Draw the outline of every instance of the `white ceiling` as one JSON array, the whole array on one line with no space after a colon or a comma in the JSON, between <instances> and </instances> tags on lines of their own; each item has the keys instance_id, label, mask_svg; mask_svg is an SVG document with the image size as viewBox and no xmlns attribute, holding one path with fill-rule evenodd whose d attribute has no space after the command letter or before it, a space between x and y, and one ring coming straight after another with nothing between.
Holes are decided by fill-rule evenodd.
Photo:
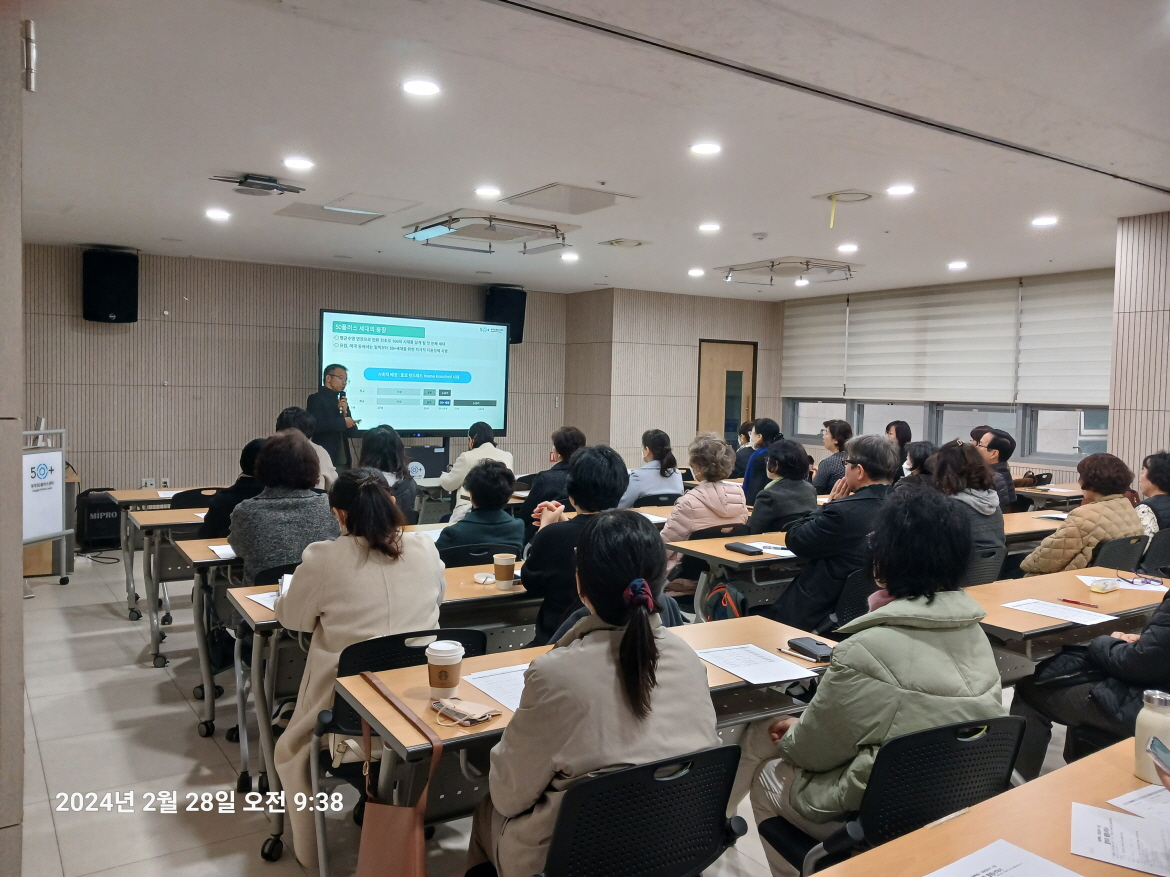
<instances>
[{"instance_id":1,"label":"white ceiling","mask_svg":"<svg viewBox=\"0 0 1170 877\"><path fill-rule=\"evenodd\" d=\"M1170 209L1170 197L1139 185L932 130L482 0L25 0L22 13L38 22L38 92L25 95L25 236L30 242L115 244L158 253L306 265L569 292L605 285L732 297L781 298L1111 266L1117 217ZM991 0L978 4L916 0L896 3L728 0L550 0L560 8L861 98L1170 188L1170 4L1131 1L1071 5L1061 0ZM402 225L457 208L489 206L472 194L476 185L495 184L507 196L553 182L602 187L638 200L574 217L498 205L505 213L581 225L569 238L581 260L569 265L553 253L523 257L510 245L491 256L425 248L402 238ZM857 277L846 283L764 289L723 283L713 267L793 254L834 259L840 242L857 242ZM360 227L273 216L293 199L320 204L354 192L420 203ZM207 176L244 171L277 175L307 188L305 194L246 198ZM916 185L916 195L839 206L835 230L819 194L852 186L879 193L899 181ZM435 99L404 95L399 83L413 76L433 77L444 89ZM703 138L723 144L720 156L694 157L686 147ZM652 244L629 252L596 245L619 236ZM306 154L317 166L309 172L286 171L281 159ZM1038 231L1028 221L1042 212L1060 215L1059 227ZM222 225L203 218L207 207L227 208L234 216ZM717 236L696 231L705 219L723 224ZM970 263L960 275L945 269L956 258Z\"/></svg>"}]
</instances>

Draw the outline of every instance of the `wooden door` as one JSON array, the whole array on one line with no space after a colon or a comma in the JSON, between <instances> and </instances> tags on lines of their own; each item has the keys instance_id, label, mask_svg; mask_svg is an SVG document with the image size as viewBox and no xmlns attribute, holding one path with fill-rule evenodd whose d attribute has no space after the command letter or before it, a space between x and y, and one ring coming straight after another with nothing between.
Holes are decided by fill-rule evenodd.
<instances>
[{"instance_id":1,"label":"wooden door","mask_svg":"<svg viewBox=\"0 0 1170 877\"><path fill-rule=\"evenodd\" d=\"M756 343L750 342L700 341L697 431L702 432L713 432L722 436L735 447L739 423L754 418Z\"/></svg>"}]
</instances>

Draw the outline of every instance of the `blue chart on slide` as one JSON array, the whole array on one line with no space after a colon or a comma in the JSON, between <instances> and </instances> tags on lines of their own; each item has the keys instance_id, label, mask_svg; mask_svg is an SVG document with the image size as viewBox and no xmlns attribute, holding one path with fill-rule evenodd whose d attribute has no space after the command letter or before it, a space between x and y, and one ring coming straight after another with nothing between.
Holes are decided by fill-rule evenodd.
<instances>
[{"instance_id":1,"label":"blue chart on slide","mask_svg":"<svg viewBox=\"0 0 1170 877\"><path fill-rule=\"evenodd\" d=\"M322 365L337 363L349 369L347 396L353 416L365 431L385 422L401 432L438 432L463 431L476 421L485 421L495 429L504 429L506 418L508 348L506 327L498 325L323 311L321 330Z\"/></svg>"}]
</instances>

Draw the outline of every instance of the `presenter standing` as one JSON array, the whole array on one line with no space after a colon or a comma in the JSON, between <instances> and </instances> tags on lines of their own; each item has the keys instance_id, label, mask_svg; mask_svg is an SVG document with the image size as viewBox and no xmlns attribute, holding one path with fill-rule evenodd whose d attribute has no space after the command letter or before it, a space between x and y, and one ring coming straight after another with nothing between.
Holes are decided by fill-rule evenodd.
<instances>
[{"instance_id":1,"label":"presenter standing","mask_svg":"<svg viewBox=\"0 0 1170 877\"><path fill-rule=\"evenodd\" d=\"M306 408L316 421L314 441L326 450L339 471L349 468L353 461L351 449L348 439L358 434L358 421L352 418L345 392L348 381L348 370L341 364L330 364L323 371L323 386L315 393L308 397Z\"/></svg>"}]
</instances>

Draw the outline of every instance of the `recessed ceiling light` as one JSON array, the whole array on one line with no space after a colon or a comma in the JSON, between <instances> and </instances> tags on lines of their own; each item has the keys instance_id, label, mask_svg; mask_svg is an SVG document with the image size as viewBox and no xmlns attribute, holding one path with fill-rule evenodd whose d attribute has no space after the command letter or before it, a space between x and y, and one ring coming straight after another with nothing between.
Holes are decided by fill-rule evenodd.
<instances>
[{"instance_id":1,"label":"recessed ceiling light","mask_svg":"<svg viewBox=\"0 0 1170 877\"><path fill-rule=\"evenodd\" d=\"M440 87L434 82L427 80L409 80L403 83L403 90L410 94L421 96L432 96L440 93Z\"/></svg>"},{"instance_id":2,"label":"recessed ceiling light","mask_svg":"<svg viewBox=\"0 0 1170 877\"><path fill-rule=\"evenodd\" d=\"M721 228L721 224L714 222L707 222L699 225L698 229L703 232L718 232Z\"/></svg>"},{"instance_id":3,"label":"recessed ceiling light","mask_svg":"<svg viewBox=\"0 0 1170 877\"><path fill-rule=\"evenodd\" d=\"M478 197L487 198L496 198L500 196L501 192L499 189L493 186L482 186L475 189L475 193Z\"/></svg>"},{"instance_id":4,"label":"recessed ceiling light","mask_svg":"<svg viewBox=\"0 0 1170 877\"><path fill-rule=\"evenodd\" d=\"M1045 227L1054 226L1058 223L1058 219L1056 216L1048 215L1044 215L1034 218L1031 222L1032 225L1038 227Z\"/></svg>"},{"instance_id":5,"label":"recessed ceiling light","mask_svg":"<svg viewBox=\"0 0 1170 877\"><path fill-rule=\"evenodd\" d=\"M690 148L693 153L703 155L710 155L719 153L722 150L720 144L712 142L701 142L693 144Z\"/></svg>"},{"instance_id":6,"label":"recessed ceiling light","mask_svg":"<svg viewBox=\"0 0 1170 877\"><path fill-rule=\"evenodd\" d=\"M796 280L794 284L795 286L802 287L808 285L810 281L802 277Z\"/></svg>"},{"instance_id":7,"label":"recessed ceiling light","mask_svg":"<svg viewBox=\"0 0 1170 877\"><path fill-rule=\"evenodd\" d=\"M227 211L219 208L212 208L207 210L205 214L207 218L218 221L224 221L230 218L231 214Z\"/></svg>"},{"instance_id":8,"label":"recessed ceiling light","mask_svg":"<svg viewBox=\"0 0 1170 877\"><path fill-rule=\"evenodd\" d=\"M913 185L905 184L896 184L886 189L887 194L897 196L908 195L914 193L915 189Z\"/></svg>"},{"instance_id":9,"label":"recessed ceiling light","mask_svg":"<svg viewBox=\"0 0 1170 877\"><path fill-rule=\"evenodd\" d=\"M698 268L693 268L688 271L689 276L694 277L699 277L704 275L705 273L704 269Z\"/></svg>"},{"instance_id":10,"label":"recessed ceiling light","mask_svg":"<svg viewBox=\"0 0 1170 877\"><path fill-rule=\"evenodd\" d=\"M561 257L562 260L568 262L576 262L579 258L579 254L572 252L564 252Z\"/></svg>"},{"instance_id":11,"label":"recessed ceiling light","mask_svg":"<svg viewBox=\"0 0 1170 877\"><path fill-rule=\"evenodd\" d=\"M858 245L851 243L847 243L841 245L837 248L839 252L844 253L855 253L858 249Z\"/></svg>"},{"instance_id":12,"label":"recessed ceiling light","mask_svg":"<svg viewBox=\"0 0 1170 877\"><path fill-rule=\"evenodd\" d=\"M308 170L314 167L314 163L309 159L302 157L289 157L284 160L284 164L287 168L295 170Z\"/></svg>"},{"instance_id":13,"label":"recessed ceiling light","mask_svg":"<svg viewBox=\"0 0 1170 877\"><path fill-rule=\"evenodd\" d=\"M968 266L967 262L959 260L950 262L947 266L950 271L958 271L965 270Z\"/></svg>"}]
</instances>

